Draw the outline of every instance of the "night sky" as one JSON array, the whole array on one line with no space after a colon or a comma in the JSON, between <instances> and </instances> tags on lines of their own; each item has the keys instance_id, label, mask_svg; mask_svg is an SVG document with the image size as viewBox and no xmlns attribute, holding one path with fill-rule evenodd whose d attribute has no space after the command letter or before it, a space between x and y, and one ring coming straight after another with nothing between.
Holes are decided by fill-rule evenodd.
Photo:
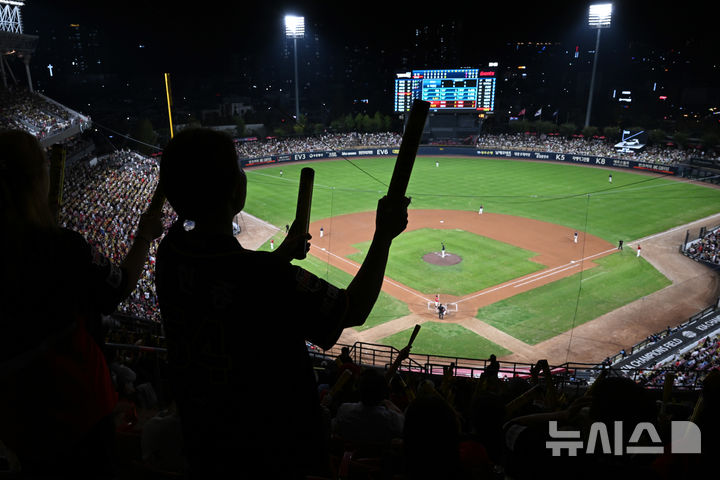
<instances>
[{"instance_id":1,"label":"night sky","mask_svg":"<svg viewBox=\"0 0 720 480\"><path fill-rule=\"evenodd\" d=\"M264 44L277 39L282 32L282 18L287 12L302 15L323 37L339 45L351 38L390 48L411 38L414 27L450 19L463 19L464 44L470 49L491 48L494 43L510 41L557 41L575 43L591 41L594 34L586 25L588 1L535 1L531 2L435 0L416 2L416 8L409 2L347 1L309 2L227 1L203 1L196 4L165 0L132 0L121 2L87 1L28 0L22 11L25 33L41 33L50 26L65 23L84 23L101 25L104 31L117 41L118 54L131 52L134 45L144 44L163 52L166 62L187 62L190 56L212 56L220 58L227 50L250 55L261 51ZM603 42L642 40L655 42L659 46L683 43L691 38L711 40L714 34L713 18L708 2L687 1L681 2L638 0L614 2L613 28L603 38Z\"/></svg>"}]
</instances>

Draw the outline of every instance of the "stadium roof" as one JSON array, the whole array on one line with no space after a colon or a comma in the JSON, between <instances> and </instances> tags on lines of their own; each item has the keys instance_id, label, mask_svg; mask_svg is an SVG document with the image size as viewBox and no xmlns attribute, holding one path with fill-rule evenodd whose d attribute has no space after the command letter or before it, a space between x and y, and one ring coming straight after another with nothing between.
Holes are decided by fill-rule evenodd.
<instances>
[{"instance_id":1,"label":"stadium roof","mask_svg":"<svg viewBox=\"0 0 720 480\"><path fill-rule=\"evenodd\" d=\"M0 52L4 55L16 53L16 54L25 55L34 53L38 42L39 37L34 35L28 35L4 31L0 31Z\"/></svg>"}]
</instances>

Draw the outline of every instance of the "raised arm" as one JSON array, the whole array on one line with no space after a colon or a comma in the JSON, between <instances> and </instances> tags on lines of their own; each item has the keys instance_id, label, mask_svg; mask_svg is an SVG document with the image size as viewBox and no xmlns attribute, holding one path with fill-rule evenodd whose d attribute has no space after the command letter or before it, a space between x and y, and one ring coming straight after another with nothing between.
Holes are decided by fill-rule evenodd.
<instances>
[{"instance_id":1,"label":"raised arm","mask_svg":"<svg viewBox=\"0 0 720 480\"><path fill-rule=\"evenodd\" d=\"M402 197L398 200L393 200L388 197L383 197L378 202L375 233L367 254L361 267L347 288L349 300L349 307L344 324L345 328L363 324L375 304L382 287L389 251L392 241L396 237L407 227L408 219L407 207L410 203L410 198Z\"/></svg>"},{"instance_id":2,"label":"raised arm","mask_svg":"<svg viewBox=\"0 0 720 480\"><path fill-rule=\"evenodd\" d=\"M162 207L164 203L164 198L158 186L153 196L152 201L146 212L141 215L136 232L133 244L128 252L121 265L127 277L127 286L122 298L128 295L134 290L141 275L146 261L147 261L149 250L151 243L163 233L162 212Z\"/></svg>"}]
</instances>

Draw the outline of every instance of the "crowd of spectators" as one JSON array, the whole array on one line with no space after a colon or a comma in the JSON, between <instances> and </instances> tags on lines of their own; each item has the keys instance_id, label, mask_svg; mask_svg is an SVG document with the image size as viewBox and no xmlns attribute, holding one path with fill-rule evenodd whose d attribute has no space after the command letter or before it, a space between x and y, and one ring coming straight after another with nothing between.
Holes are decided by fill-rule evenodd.
<instances>
[{"instance_id":1,"label":"crowd of spectators","mask_svg":"<svg viewBox=\"0 0 720 480\"><path fill-rule=\"evenodd\" d=\"M59 224L85 235L89 243L113 261L123 258L132 244L134 237L134 228L140 216L147 207L158 181L158 166L156 160L131 151L121 150L88 162L77 162L66 169L62 204L59 215ZM135 291L119 307L119 312L156 321L161 321L155 292L154 271L156 244L152 244L149 258ZM166 205L163 219L167 229L174 221L176 214Z\"/></svg>"},{"instance_id":2,"label":"crowd of spectators","mask_svg":"<svg viewBox=\"0 0 720 480\"><path fill-rule=\"evenodd\" d=\"M487 134L477 137L475 148L508 149L610 157L666 165L676 165L687 160L688 152L681 149L655 145L646 145L642 150L635 152L622 152L615 148L615 143L604 139L567 138L554 135L535 135L517 133L513 134ZM256 158L264 156L306 152L338 150L345 148L384 147L399 147L403 136L390 132L374 133L326 134L293 138L270 137L263 139L246 140L238 142L238 153L241 158Z\"/></svg>"},{"instance_id":3,"label":"crowd of spectators","mask_svg":"<svg viewBox=\"0 0 720 480\"><path fill-rule=\"evenodd\" d=\"M684 254L695 260L708 263L715 266L720 266L720 257L718 257L718 253L720 245L720 227L709 231L700 239L692 243L685 249Z\"/></svg>"},{"instance_id":4,"label":"crowd of spectators","mask_svg":"<svg viewBox=\"0 0 720 480\"><path fill-rule=\"evenodd\" d=\"M317 388L323 411L331 459L331 476L311 477L315 480L346 479L442 480L527 479L538 478L539 472L551 472L556 479L647 478L654 479L689 478L711 465L717 441L712 435L720 425L717 414L720 372L716 370L706 381L702 392L693 397L670 402L662 398L661 390L651 389L607 370L587 389L561 388L545 361L538 361L528 377L501 378L488 370L478 378L454 376L451 368L442 376L433 376L396 369L397 364L385 369L355 364L350 354L343 358L318 360L315 368ZM142 438L143 463L147 469L162 463L165 474L172 473L181 479L185 469L181 433L178 428L173 403L147 408L143 404L150 396L129 390L126 395L134 409L133 428ZM592 422L604 422L613 441L629 445L630 434L638 424L651 425L660 434L660 439L643 440L643 446L663 446L663 452L639 455L603 453L598 442L591 451L588 427ZM670 434L671 421L691 420L701 428L703 442L701 454L682 456L670 453L674 439ZM570 456L567 446L556 456L550 446L554 443L570 446L566 439L551 433L550 422L555 422L559 431L578 431L573 440L579 447L576 456ZM114 365L113 370L123 385L139 385L142 366L125 369ZM624 422L624 433L618 437L612 434L614 422ZM279 453L293 446L282 443L282 432L276 432ZM707 349L719 347L716 338L707 342ZM682 374L675 381L682 382Z\"/></svg>"},{"instance_id":5,"label":"crowd of spectators","mask_svg":"<svg viewBox=\"0 0 720 480\"><path fill-rule=\"evenodd\" d=\"M687 152L677 149L672 149L654 145L648 145L638 152L621 152L614 146L616 142L611 142L606 139L567 138L555 135L504 134L484 135L478 138L476 144L477 148L496 148L561 153L609 157L668 165L674 165L685 160Z\"/></svg>"},{"instance_id":6,"label":"crowd of spectators","mask_svg":"<svg viewBox=\"0 0 720 480\"><path fill-rule=\"evenodd\" d=\"M642 373L638 380L642 385L660 387L665 383L665 371L672 371L675 376L674 385L681 387L695 385L706 377L711 370L720 369L720 335L704 337L693 349L677 355L670 361L655 365L653 368Z\"/></svg>"},{"instance_id":7,"label":"crowd of spectators","mask_svg":"<svg viewBox=\"0 0 720 480\"><path fill-rule=\"evenodd\" d=\"M286 138L270 137L263 139L246 140L237 143L238 154L242 158L253 158L271 155L279 155L295 153L319 151L336 150L347 148L376 147L399 147L402 137L398 134L391 132L382 132L378 133L358 133L324 134L315 136L291 137Z\"/></svg>"},{"instance_id":8,"label":"crowd of spectators","mask_svg":"<svg viewBox=\"0 0 720 480\"><path fill-rule=\"evenodd\" d=\"M78 115L74 114L61 106L35 93L30 92L25 89L17 88L12 91L0 89L0 129L19 129L27 131L40 139L50 136L69 127L80 120Z\"/></svg>"}]
</instances>

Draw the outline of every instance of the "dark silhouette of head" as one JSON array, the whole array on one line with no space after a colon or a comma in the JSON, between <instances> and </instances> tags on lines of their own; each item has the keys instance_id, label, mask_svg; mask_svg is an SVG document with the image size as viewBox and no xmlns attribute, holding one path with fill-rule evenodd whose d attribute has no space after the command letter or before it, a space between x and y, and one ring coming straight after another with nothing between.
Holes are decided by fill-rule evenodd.
<instances>
[{"instance_id":1,"label":"dark silhouette of head","mask_svg":"<svg viewBox=\"0 0 720 480\"><path fill-rule=\"evenodd\" d=\"M425 395L417 397L408 407L405 414L403 438L405 456L406 472L409 479L456 479L460 468L459 446L460 438L460 424L456 413L443 397L439 395Z\"/></svg>"},{"instance_id":2,"label":"dark silhouette of head","mask_svg":"<svg viewBox=\"0 0 720 480\"><path fill-rule=\"evenodd\" d=\"M386 399L389 393L389 388L383 375L372 369L366 369L361 374L359 378L358 389L361 403L366 406L376 406Z\"/></svg>"},{"instance_id":3,"label":"dark silhouette of head","mask_svg":"<svg viewBox=\"0 0 720 480\"><path fill-rule=\"evenodd\" d=\"M52 222L48 202L49 180L48 168L49 163L44 151L36 137L25 131L17 130L0 131L0 219L5 230L16 234L18 230L27 225L40 226L49 226Z\"/></svg>"},{"instance_id":4,"label":"dark silhouette of head","mask_svg":"<svg viewBox=\"0 0 720 480\"><path fill-rule=\"evenodd\" d=\"M204 128L193 128L179 132L168 144L163 152L160 167L160 182L162 190L170 204L182 220L192 220L196 223L231 218L243 208L246 195L246 178L238 163L237 152L233 141L227 134Z\"/></svg>"}]
</instances>

